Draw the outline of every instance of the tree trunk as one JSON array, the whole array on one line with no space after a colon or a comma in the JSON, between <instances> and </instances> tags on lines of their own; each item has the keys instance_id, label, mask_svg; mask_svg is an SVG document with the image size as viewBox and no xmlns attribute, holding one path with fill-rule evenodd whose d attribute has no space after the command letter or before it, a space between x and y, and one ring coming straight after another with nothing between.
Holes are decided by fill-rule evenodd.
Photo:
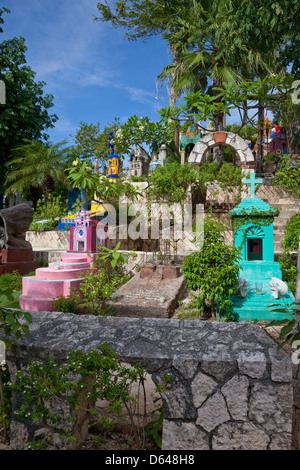
<instances>
[{"instance_id":1,"label":"tree trunk","mask_svg":"<svg viewBox=\"0 0 300 470\"><path fill-rule=\"evenodd\" d=\"M249 120L248 113L247 101L244 101L243 104L243 110L242 125L244 126L248 121Z\"/></svg>"},{"instance_id":2,"label":"tree trunk","mask_svg":"<svg viewBox=\"0 0 300 470\"><path fill-rule=\"evenodd\" d=\"M214 129L219 132L221 132L225 130L226 122L226 117L225 112L219 112L214 115ZM218 165L218 169L219 168L221 167L224 160L224 149L222 145L219 145L219 146L215 148L214 155L214 161L217 161ZM222 85L218 80L214 79L213 82L213 88L216 87L222 87ZM214 95L218 94L218 92L213 90ZM220 102L221 99L216 100Z\"/></svg>"},{"instance_id":3,"label":"tree trunk","mask_svg":"<svg viewBox=\"0 0 300 470\"><path fill-rule=\"evenodd\" d=\"M177 102L178 96L177 92L175 90L174 83L174 79L176 75L175 71L171 76L169 94L169 107L175 107ZM179 61L179 52L176 48L172 48L171 50L172 56L172 65L178 65ZM174 131L174 138L175 146L179 152L180 148L180 132L178 127Z\"/></svg>"},{"instance_id":4,"label":"tree trunk","mask_svg":"<svg viewBox=\"0 0 300 470\"><path fill-rule=\"evenodd\" d=\"M46 203L54 190L54 179L50 176L46 176L43 181L42 185L43 191L43 193L45 197Z\"/></svg>"},{"instance_id":5,"label":"tree trunk","mask_svg":"<svg viewBox=\"0 0 300 470\"><path fill-rule=\"evenodd\" d=\"M258 108L258 131L257 150L256 173L259 175L263 174L262 173L263 155L263 151L264 129L264 108L263 104L259 101Z\"/></svg>"}]
</instances>

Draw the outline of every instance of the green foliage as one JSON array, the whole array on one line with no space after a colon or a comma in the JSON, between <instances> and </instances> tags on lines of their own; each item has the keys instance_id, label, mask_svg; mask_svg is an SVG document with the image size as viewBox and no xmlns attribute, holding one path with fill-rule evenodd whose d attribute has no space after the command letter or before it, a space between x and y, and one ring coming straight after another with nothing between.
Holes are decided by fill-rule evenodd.
<instances>
[{"instance_id":1,"label":"green foliage","mask_svg":"<svg viewBox=\"0 0 300 470\"><path fill-rule=\"evenodd\" d=\"M1 335L6 350L10 349L13 345L18 345L19 341L23 339L23 335L28 333L29 331L28 323L32 323L32 317L30 313L19 310L14 310L7 308L0 306L0 330L4 332L4 337ZM6 363L2 364L2 359L0 356L0 436L3 431L3 439L6 444L8 437L8 428L10 420L11 410L11 393L8 386L9 378L9 373ZM10 275L4 275L0 276L0 294L1 304L3 305L3 298L6 299L7 306L19 308L19 304L15 306L14 304L16 300L13 292L20 287L21 276L16 272Z\"/></svg>"},{"instance_id":2,"label":"green foliage","mask_svg":"<svg viewBox=\"0 0 300 470\"><path fill-rule=\"evenodd\" d=\"M294 214L289 220L286 225L285 231L284 238L282 242L283 251L278 260L280 265L282 269L283 280L287 283L289 288L294 294L296 290L297 275L298 277L297 266L297 253L291 253L298 250L300 233L300 214Z\"/></svg>"},{"instance_id":3,"label":"green foliage","mask_svg":"<svg viewBox=\"0 0 300 470\"><path fill-rule=\"evenodd\" d=\"M7 364L1 364L0 360L0 436L4 438L1 442L8 443L8 431L10 424L12 409L12 396L9 384L10 382L10 376Z\"/></svg>"},{"instance_id":4,"label":"green foliage","mask_svg":"<svg viewBox=\"0 0 300 470\"><path fill-rule=\"evenodd\" d=\"M116 133L120 126L119 119L115 118L113 122L106 125L101 132L100 123L94 124L90 124L80 121L80 128L76 131L75 140L76 148L80 155L81 159L88 160L95 158L98 160L100 166L103 166L108 157L108 145L110 132ZM118 149L119 158L123 158L119 151L123 149Z\"/></svg>"},{"instance_id":5,"label":"green foliage","mask_svg":"<svg viewBox=\"0 0 300 470\"><path fill-rule=\"evenodd\" d=\"M112 421L98 414L95 405L98 400L108 401L107 410L121 415L124 407L129 411L129 404L135 400L130 393L130 388L133 383L144 380L143 376L144 370L136 366L127 367L121 364L117 354L107 342L97 348L85 353L80 350L71 351L65 364L57 364L52 356L43 362L33 361L29 364L28 371L17 371L15 383L11 384L12 391L22 395L23 402L19 409L15 412L17 416L26 419L46 420L60 430L62 436L76 439L76 448L80 448L81 443L81 436L77 429L79 415L84 412L90 414L92 420L96 423L102 423L107 429L113 427ZM51 410L51 400L57 398L69 404L75 414L74 432L62 427L61 416L55 415ZM135 438L139 441L139 434L135 428L133 432ZM74 422L71 417L70 425Z\"/></svg>"},{"instance_id":6,"label":"green foliage","mask_svg":"<svg viewBox=\"0 0 300 470\"><path fill-rule=\"evenodd\" d=\"M67 202L63 200L60 196L54 197L56 196L51 197L46 201L44 196L37 203L36 209L34 210L33 221L29 230L42 231L52 230L58 227L58 223L60 222L61 218L65 216L67 211ZM43 220L47 221L43 223L38 222Z\"/></svg>"},{"instance_id":7,"label":"green foliage","mask_svg":"<svg viewBox=\"0 0 300 470\"><path fill-rule=\"evenodd\" d=\"M0 79L3 80L6 86L6 104L1 105L0 124L0 165L2 178L0 192L3 192L3 185L5 177L9 170L6 166L11 150L22 143L23 139L36 140L49 138L46 133L47 129L53 127L58 118L55 114L49 114L49 110L53 105L53 96L49 94L44 94L44 82L35 81L35 73L26 62L26 53L25 38L14 38L0 42Z\"/></svg>"},{"instance_id":8,"label":"green foliage","mask_svg":"<svg viewBox=\"0 0 300 470\"><path fill-rule=\"evenodd\" d=\"M297 154L299 155L300 151L300 104L296 104L294 103L291 95L287 95L286 100L284 100L280 107L274 110L274 116L277 120L286 130L286 135L288 142L288 146L290 155ZM297 93L295 90L296 95L297 97Z\"/></svg>"},{"instance_id":9,"label":"green foliage","mask_svg":"<svg viewBox=\"0 0 300 470\"><path fill-rule=\"evenodd\" d=\"M4 332L5 336L4 341L6 349L10 349L13 344L18 344L18 340L23 340L23 333L28 334L29 330L28 324L21 321L24 319L30 323L32 320L31 314L25 311L15 311L1 308L0 311L0 327ZM10 297L10 293L6 292L9 299Z\"/></svg>"},{"instance_id":10,"label":"green foliage","mask_svg":"<svg viewBox=\"0 0 300 470\"><path fill-rule=\"evenodd\" d=\"M160 202L167 202L171 204L176 203L183 203L186 199L188 190L191 185L197 183L198 179L198 173L196 169L186 164L184 165L180 165L176 163L170 163L163 167L160 166L152 173L148 181L149 185L147 192L149 199Z\"/></svg>"},{"instance_id":11,"label":"green foliage","mask_svg":"<svg viewBox=\"0 0 300 470\"><path fill-rule=\"evenodd\" d=\"M185 258L183 265L183 273L187 283L187 288L197 292L195 299L195 305L200 315L204 314L209 305L211 314L215 315L217 304L218 302L218 308L228 315L232 307L232 302L229 298L235 294L240 269L238 262L240 259L240 252L234 247L226 245L225 240L225 232L226 228L222 221L207 217L204 223L204 242L201 251L193 253Z\"/></svg>"},{"instance_id":12,"label":"green foliage","mask_svg":"<svg viewBox=\"0 0 300 470\"><path fill-rule=\"evenodd\" d=\"M97 315L113 315L113 311L106 306L104 302L108 301L119 287L130 279L130 276L125 273L124 264L128 262L128 258L118 251L120 243L113 249L108 249L105 247L101 247L94 260L93 267L81 275L83 281L80 285L79 290L72 293L67 297L59 297L52 304L56 311L72 313L85 313Z\"/></svg>"},{"instance_id":13,"label":"green foliage","mask_svg":"<svg viewBox=\"0 0 300 470\"><path fill-rule=\"evenodd\" d=\"M199 172L201 180L203 183L215 183L220 188L224 191L226 199L225 203L229 203L229 198L230 194L232 194L234 190L238 190L234 201L236 203L240 202L241 192L243 185L243 180L244 176L241 167L237 166L230 162L224 162L219 169L217 164L214 162L209 165L205 166L202 165Z\"/></svg>"},{"instance_id":14,"label":"green foliage","mask_svg":"<svg viewBox=\"0 0 300 470\"><path fill-rule=\"evenodd\" d=\"M269 306L270 310L275 313L277 312L282 314L286 312L286 318L282 320L275 320L266 325L265 327L282 326L281 333L280 331L279 339L282 340L278 345L277 350L279 350L285 346L286 344L290 344L294 349L299 350L300 348L300 326L299 317L300 303L296 302L287 306L286 308L279 308L274 304Z\"/></svg>"},{"instance_id":15,"label":"green foliage","mask_svg":"<svg viewBox=\"0 0 300 470\"><path fill-rule=\"evenodd\" d=\"M69 147L65 147L65 141L52 145L38 141L31 141L25 140L22 144L12 149L9 162L8 163L9 173L6 179L7 194L16 194L28 191L28 188L42 188L43 194L46 200L51 196L55 188L55 183L68 189L69 183L66 177L65 169L73 157L75 150Z\"/></svg>"},{"instance_id":16,"label":"green foliage","mask_svg":"<svg viewBox=\"0 0 300 470\"><path fill-rule=\"evenodd\" d=\"M22 290L22 277L19 273L18 271L13 271L12 273L8 273L0 275L0 291L7 291L5 290L17 291Z\"/></svg>"},{"instance_id":17,"label":"green foliage","mask_svg":"<svg viewBox=\"0 0 300 470\"><path fill-rule=\"evenodd\" d=\"M81 162L79 159L75 159L71 167L66 170L68 174L67 178L70 180L72 187L82 188L86 192L87 196L90 200L92 199L99 203L105 203L110 204L118 210L120 198L125 196L133 202L140 194L136 188L127 181L120 178L113 178L107 179L104 175L99 177L93 170L90 163L86 161Z\"/></svg>"},{"instance_id":18,"label":"green foliage","mask_svg":"<svg viewBox=\"0 0 300 470\"><path fill-rule=\"evenodd\" d=\"M204 93L202 89L195 92L189 92L183 99L183 103L176 107L163 108L157 112L161 115L161 122L166 123L171 119L178 122L189 120L196 121L214 121L217 116L221 116L225 113L230 116L231 109L243 108L245 101L249 100L256 104L254 107L258 107L258 103L265 107L278 105L285 100L287 95L290 95L293 90L293 85L294 77L288 74L284 76L278 75L266 75L263 79L259 78L254 81L239 80L239 81L232 80L228 83L225 81L221 81L219 86L214 86L212 89L213 94ZM247 125L244 123L235 131L239 134L242 134L242 129ZM255 117L258 113L252 116L251 122L253 123ZM245 136L250 128L245 129Z\"/></svg>"},{"instance_id":19,"label":"green foliage","mask_svg":"<svg viewBox=\"0 0 300 470\"><path fill-rule=\"evenodd\" d=\"M282 270L282 276L283 280L287 283L289 288L291 292L295 293L296 289L297 275L298 277L297 266L297 255L289 252L289 251L284 249L282 254L279 257L278 261Z\"/></svg>"},{"instance_id":20,"label":"green foliage","mask_svg":"<svg viewBox=\"0 0 300 470\"><path fill-rule=\"evenodd\" d=\"M253 145L257 140L257 128L251 124L248 124L241 128L241 126L237 124L227 124L225 128L226 131L230 131L237 134L241 137L246 140L250 140Z\"/></svg>"},{"instance_id":21,"label":"green foliage","mask_svg":"<svg viewBox=\"0 0 300 470\"><path fill-rule=\"evenodd\" d=\"M120 149L125 153L129 153L133 146L137 146L143 149L146 154L150 157L153 152L157 153L163 142L167 143L173 139L172 126L167 122L152 122L147 116L143 117L138 117L133 114L126 123L119 127L115 134L115 143L118 149ZM150 148L149 155L146 149Z\"/></svg>"},{"instance_id":22,"label":"green foliage","mask_svg":"<svg viewBox=\"0 0 300 470\"><path fill-rule=\"evenodd\" d=\"M67 313L76 313L77 309L76 308L78 304L78 299L76 295L70 295L67 297L61 296L53 301L52 303L52 307L58 312Z\"/></svg>"},{"instance_id":23,"label":"green foliage","mask_svg":"<svg viewBox=\"0 0 300 470\"><path fill-rule=\"evenodd\" d=\"M282 188L293 195L296 198L300 198L300 160L292 162L292 158L288 155L283 157L280 166L279 170L277 172L273 181L273 184Z\"/></svg>"},{"instance_id":24,"label":"green foliage","mask_svg":"<svg viewBox=\"0 0 300 470\"><path fill-rule=\"evenodd\" d=\"M146 177L144 176L133 176L132 174L131 179L131 181L134 182L144 182L146 181Z\"/></svg>"},{"instance_id":25,"label":"green foliage","mask_svg":"<svg viewBox=\"0 0 300 470\"><path fill-rule=\"evenodd\" d=\"M283 248L287 250L294 251L298 250L300 235L300 214L294 214L288 221L286 225L284 237L282 244Z\"/></svg>"},{"instance_id":26,"label":"green foliage","mask_svg":"<svg viewBox=\"0 0 300 470\"><path fill-rule=\"evenodd\" d=\"M273 152L274 153L271 153L264 157L264 161L266 162L271 161L276 161L278 159L278 155L277 154Z\"/></svg>"}]
</instances>

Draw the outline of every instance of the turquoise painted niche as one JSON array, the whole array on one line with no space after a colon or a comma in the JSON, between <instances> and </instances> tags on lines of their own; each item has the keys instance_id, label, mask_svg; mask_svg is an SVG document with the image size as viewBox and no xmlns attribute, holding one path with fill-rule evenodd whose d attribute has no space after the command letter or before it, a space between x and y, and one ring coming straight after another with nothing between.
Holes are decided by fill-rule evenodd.
<instances>
[{"instance_id":1,"label":"turquoise painted niche","mask_svg":"<svg viewBox=\"0 0 300 470\"><path fill-rule=\"evenodd\" d=\"M255 197L255 184L262 184L262 179L255 179L255 174L251 172L250 179L243 180L245 184L250 184L250 198L246 198L230 212L235 230L235 246L241 248L240 277L245 286L244 293L232 297L234 318L238 321L251 321L255 319L259 321L277 320L286 318L287 314L283 312L273 312L268 306L273 305L286 308L294 302L294 297L285 284L283 286L288 291L284 294L280 294L276 299L273 286L275 277L282 286L282 270L278 262L274 262L274 237L273 226L274 218L278 215L278 211L261 199ZM222 317L220 311L217 316Z\"/></svg>"}]
</instances>

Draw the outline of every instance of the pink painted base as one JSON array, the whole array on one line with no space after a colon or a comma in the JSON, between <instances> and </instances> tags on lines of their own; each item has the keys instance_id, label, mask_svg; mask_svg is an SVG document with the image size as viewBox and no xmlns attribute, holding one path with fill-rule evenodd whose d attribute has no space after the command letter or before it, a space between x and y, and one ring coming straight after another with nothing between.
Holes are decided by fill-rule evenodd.
<instances>
[{"instance_id":1,"label":"pink painted base","mask_svg":"<svg viewBox=\"0 0 300 470\"><path fill-rule=\"evenodd\" d=\"M62 255L62 262L49 263L49 267L36 269L35 276L29 277L23 277L22 295L19 298L20 307L24 310L41 311L54 311L52 304L53 300L61 296L67 297L73 289L78 289L82 281L82 274L88 271L93 263L93 254L89 256L85 253L71 252L67 252Z\"/></svg>"}]
</instances>

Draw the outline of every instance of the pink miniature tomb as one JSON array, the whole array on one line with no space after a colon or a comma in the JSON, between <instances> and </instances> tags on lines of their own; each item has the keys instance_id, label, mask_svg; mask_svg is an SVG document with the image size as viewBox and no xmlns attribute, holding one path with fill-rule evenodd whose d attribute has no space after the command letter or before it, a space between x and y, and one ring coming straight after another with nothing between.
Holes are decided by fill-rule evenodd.
<instances>
[{"instance_id":1,"label":"pink miniature tomb","mask_svg":"<svg viewBox=\"0 0 300 470\"><path fill-rule=\"evenodd\" d=\"M49 264L49 267L35 269L35 276L23 277L22 294L19 298L20 307L24 310L41 311L54 311L52 304L54 300L61 296L67 297L74 290L78 289L82 281L82 274L88 271L92 265L100 245L106 245L107 239L105 235L107 227L100 222L91 220L83 209L76 219L75 227L70 227L70 250L62 254L62 261L57 261Z\"/></svg>"}]
</instances>

